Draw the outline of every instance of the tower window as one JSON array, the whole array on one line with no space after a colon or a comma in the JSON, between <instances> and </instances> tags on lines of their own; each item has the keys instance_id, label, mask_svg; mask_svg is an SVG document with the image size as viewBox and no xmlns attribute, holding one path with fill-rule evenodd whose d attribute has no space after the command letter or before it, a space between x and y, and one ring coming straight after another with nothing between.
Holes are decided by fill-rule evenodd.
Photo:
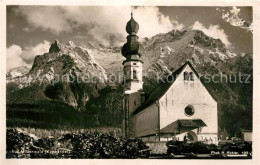
<instances>
[{"instance_id":1,"label":"tower window","mask_svg":"<svg viewBox=\"0 0 260 165\"><path fill-rule=\"evenodd\" d=\"M133 63L133 65L136 65L136 63Z\"/></svg>"},{"instance_id":2,"label":"tower window","mask_svg":"<svg viewBox=\"0 0 260 165\"><path fill-rule=\"evenodd\" d=\"M194 77L193 72L190 72L190 80L193 81L194 81Z\"/></svg>"},{"instance_id":3,"label":"tower window","mask_svg":"<svg viewBox=\"0 0 260 165\"><path fill-rule=\"evenodd\" d=\"M189 80L189 73L188 72L184 72L184 80Z\"/></svg>"},{"instance_id":4,"label":"tower window","mask_svg":"<svg viewBox=\"0 0 260 165\"><path fill-rule=\"evenodd\" d=\"M133 79L137 79L137 71L135 70L133 70Z\"/></svg>"}]
</instances>

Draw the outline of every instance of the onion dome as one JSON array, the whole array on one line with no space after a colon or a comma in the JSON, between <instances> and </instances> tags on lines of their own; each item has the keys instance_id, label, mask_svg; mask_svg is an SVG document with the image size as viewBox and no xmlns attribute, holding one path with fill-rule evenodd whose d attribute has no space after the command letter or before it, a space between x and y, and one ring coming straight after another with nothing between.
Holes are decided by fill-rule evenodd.
<instances>
[{"instance_id":1,"label":"onion dome","mask_svg":"<svg viewBox=\"0 0 260 165\"><path fill-rule=\"evenodd\" d=\"M138 54L139 47L138 36L135 34L137 33L139 29L139 25L133 18L132 12L131 14L131 18L128 22L126 26L126 30L129 35L127 37L127 43L125 43L123 47L121 52L124 57L127 57L129 55L136 55L136 54L140 56L139 52Z\"/></svg>"},{"instance_id":2,"label":"onion dome","mask_svg":"<svg viewBox=\"0 0 260 165\"><path fill-rule=\"evenodd\" d=\"M128 22L126 26L126 32L131 35L132 34L136 34L137 33L139 29L139 24L133 19L133 15L131 12L131 18Z\"/></svg>"},{"instance_id":3,"label":"onion dome","mask_svg":"<svg viewBox=\"0 0 260 165\"><path fill-rule=\"evenodd\" d=\"M135 42L131 43L125 43L123 47L122 48L122 55L126 57L128 55L133 55L138 54L139 47L139 43L138 42Z\"/></svg>"}]
</instances>

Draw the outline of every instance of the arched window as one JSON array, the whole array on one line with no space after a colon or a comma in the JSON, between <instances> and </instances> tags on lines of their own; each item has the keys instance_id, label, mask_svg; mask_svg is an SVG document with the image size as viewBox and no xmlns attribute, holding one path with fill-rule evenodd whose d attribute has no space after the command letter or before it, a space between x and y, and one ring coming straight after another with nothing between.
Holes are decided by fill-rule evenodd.
<instances>
[{"instance_id":1,"label":"arched window","mask_svg":"<svg viewBox=\"0 0 260 165\"><path fill-rule=\"evenodd\" d=\"M137 72L134 68L133 73L133 79L137 79Z\"/></svg>"},{"instance_id":2,"label":"arched window","mask_svg":"<svg viewBox=\"0 0 260 165\"><path fill-rule=\"evenodd\" d=\"M194 81L194 77L193 72L190 72L190 80L193 81Z\"/></svg>"},{"instance_id":3,"label":"arched window","mask_svg":"<svg viewBox=\"0 0 260 165\"><path fill-rule=\"evenodd\" d=\"M189 73L188 72L184 72L184 80L189 80Z\"/></svg>"},{"instance_id":4,"label":"arched window","mask_svg":"<svg viewBox=\"0 0 260 165\"><path fill-rule=\"evenodd\" d=\"M194 113L195 112L193 106L189 105L187 106L186 106L184 111L186 116L192 116Z\"/></svg>"}]
</instances>

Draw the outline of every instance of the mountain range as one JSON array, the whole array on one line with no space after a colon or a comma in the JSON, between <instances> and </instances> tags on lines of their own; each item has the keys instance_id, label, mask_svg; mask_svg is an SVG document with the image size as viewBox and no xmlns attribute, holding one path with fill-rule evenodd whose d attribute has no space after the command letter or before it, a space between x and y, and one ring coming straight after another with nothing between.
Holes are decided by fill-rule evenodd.
<instances>
[{"instance_id":1,"label":"mountain range","mask_svg":"<svg viewBox=\"0 0 260 165\"><path fill-rule=\"evenodd\" d=\"M77 46L71 40L66 44L62 44L56 39L48 51L42 55L37 55L31 68L21 67L10 70L6 75L7 83L7 105L22 104L35 104L40 101L45 100L61 102L73 107L77 111L93 114L98 125L102 124L99 118L100 115L107 115L118 116L118 126L120 125L121 107L121 97L122 89L121 80L115 82L111 81L111 77L119 78L123 71L122 63L124 58L121 54L121 47L113 46L105 46L101 44L90 42L82 46ZM248 52L237 54L233 52L219 39L215 39L198 30L186 31L173 30L167 33L158 34L150 38L144 38L140 45L140 52L142 61L144 62L143 67L144 91L148 94L158 84L157 79L157 74L167 76L184 64L188 59L198 72L204 84L212 95L218 101L219 129L220 133L226 131L231 135L236 134L240 128L248 129L252 129L252 87L253 79L252 75L253 71L252 66L252 53ZM214 77L214 75L227 75L234 79L240 74L249 75L247 79L249 83L232 83L228 81L217 83L207 82L205 78L206 76L220 80L220 77ZM234 127L234 122L237 123Z\"/></svg>"}]
</instances>

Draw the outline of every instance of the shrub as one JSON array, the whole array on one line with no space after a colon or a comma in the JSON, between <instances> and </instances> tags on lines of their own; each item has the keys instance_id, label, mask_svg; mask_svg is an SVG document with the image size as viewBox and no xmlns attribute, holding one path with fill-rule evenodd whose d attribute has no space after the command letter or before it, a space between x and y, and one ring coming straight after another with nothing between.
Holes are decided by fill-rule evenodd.
<instances>
[{"instance_id":1,"label":"shrub","mask_svg":"<svg viewBox=\"0 0 260 165\"><path fill-rule=\"evenodd\" d=\"M229 151L230 152L237 152L241 154L241 153L245 151L252 152L252 144L251 142L243 141L234 141L232 142L227 142L221 143L219 144L220 150L224 152L225 153Z\"/></svg>"},{"instance_id":2,"label":"shrub","mask_svg":"<svg viewBox=\"0 0 260 165\"><path fill-rule=\"evenodd\" d=\"M149 147L148 147L139 139L132 139L116 138L110 135L102 133L84 134L65 134L59 138L49 137L38 139L32 137L16 130L17 129L7 129L7 158L128 158L149 157L150 153Z\"/></svg>"}]
</instances>

